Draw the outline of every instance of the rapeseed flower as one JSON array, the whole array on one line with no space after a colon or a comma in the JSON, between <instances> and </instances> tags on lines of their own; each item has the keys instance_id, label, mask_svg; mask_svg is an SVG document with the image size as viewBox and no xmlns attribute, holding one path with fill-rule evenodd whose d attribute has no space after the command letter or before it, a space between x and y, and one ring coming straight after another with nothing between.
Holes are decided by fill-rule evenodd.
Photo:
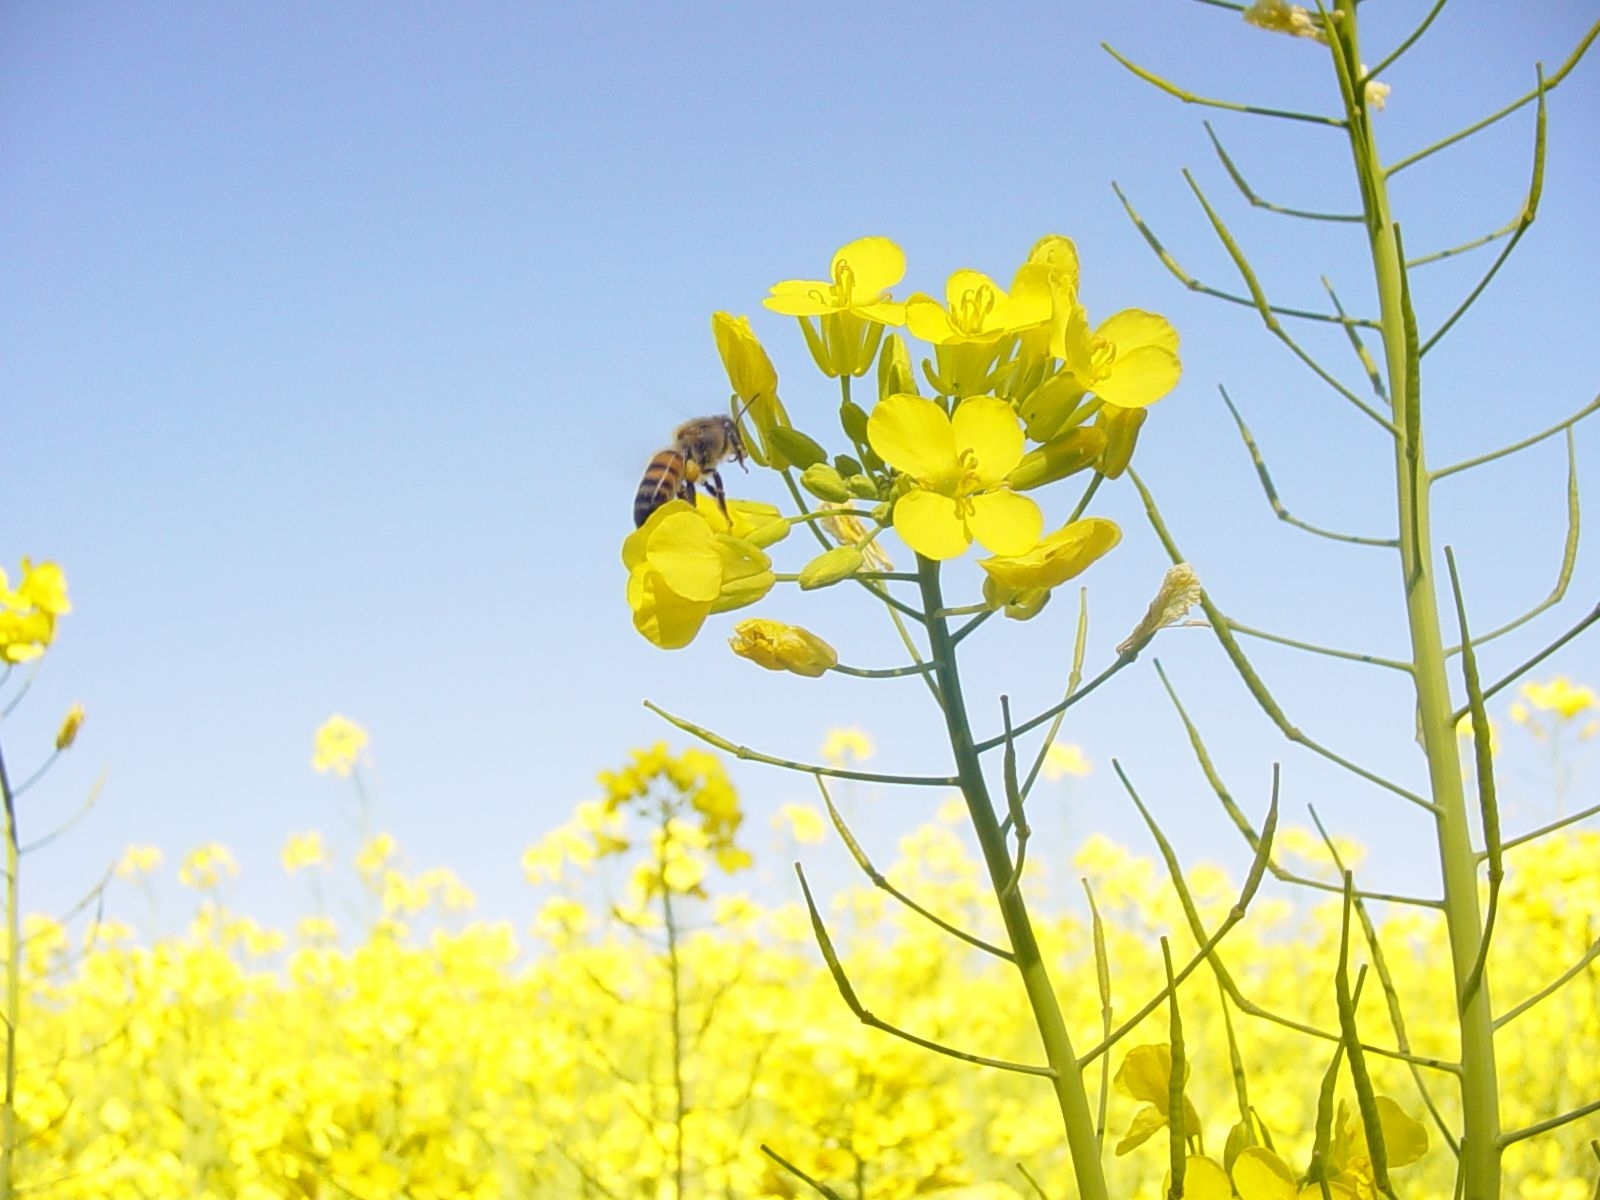
<instances>
[{"instance_id":1,"label":"rapeseed flower","mask_svg":"<svg viewBox=\"0 0 1600 1200\"><path fill-rule=\"evenodd\" d=\"M790 672L802 676L814 678L821 676L837 664L838 655L827 642L804 628L766 619L749 619L738 624L729 643L735 654L769 670Z\"/></svg>"},{"instance_id":2,"label":"rapeseed flower","mask_svg":"<svg viewBox=\"0 0 1600 1200\"><path fill-rule=\"evenodd\" d=\"M691 643L709 614L746 606L759 600L774 584L770 558L753 543L733 535L715 533L708 521L683 502L674 500L654 511L646 522L624 540L622 558L629 571L627 594L636 630L661 649L678 649Z\"/></svg>"},{"instance_id":3,"label":"rapeseed flower","mask_svg":"<svg viewBox=\"0 0 1600 1200\"><path fill-rule=\"evenodd\" d=\"M318 773L332 772L342 777L349 777L353 772L363 751L369 743L368 734L362 726L338 713L328 718L316 732L314 739L313 768Z\"/></svg>"},{"instance_id":4,"label":"rapeseed flower","mask_svg":"<svg viewBox=\"0 0 1600 1200\"><path fill-rule=\"evenodd\" d=\"M945 302L923 293L914 294L906 303L906 324L911 333L935 346L936 364L931 381L943 395L964 397L988 390L1018 335L1048 324L1054 307L1050 267L1044 263L1029 263L1020 268L1009 293L984 273L964 268L953 272L947 281Z\"/></svg>"},{"instance_id":5,"label":"rapeseed flower","mask_svg":"<svg viewBox=\"0 0 1600 1200\"><path fill-rule=\"evenodd\" d=\"M1002 555L978 561L987 576L984 588L985 599L992 609L1011 605L1028 593L1047 592L1081 573L1120 542L1121 532L1115 522L1102 518L1085 518L1070 523L1042 539L1022 554Z\"/></svg>"},{"instance_id":6,"label":"rapeseed flower","mask_svg":"<svg viewBox=\"0 0 1600 1200\"><path fill-rule=\"evenodd\" d=\"M1132 1048L1125 1057L1114 1079L1114 1085L1119 1092L1133 1099L1145 1102L1145 1106L1138 1111L1128 1129L1115 1148L1116 1156L1124 1155L1167 1126L1170 1118L1170 1087L1173 1058L1168 1044L1151 1044ZM1185 1095L1184 1102L1184 1129L1191 1132L1202 1128L1199 1116Z\"/></svg>"},{"instance_id":7,"label":"rapeseed flower","mask_svg":"<svg viewBox=\"0 0 1600 1200\"><path fill-rule=\"evenodd\" d=\"M1009 403L991 396L975 396L959 403L951 417L935 402L915 395L897 394L879 402L868 421L868 435L874 452L902 473L911 485L895 502L893 521L897 533L918 554L937 561L959 556L975 540L997 555L1020 555L1034 548L1042 528L1042 514L1034 502L1009 490L1004 479L1023 457L1023 431Z\"/></svg>"},{"instance_id":8,"label":"rapeseed flower","mask_svg":"<svg viewBox=\"0 0 1600 1200\"><path fill-rule=\"evenodd\" d=\"M885 326L905 324L905 305L890 298L890 289L905 276L905 255L899 246L886 237L864 237L841 247L832 257L829 280L788 280L773 285L764 305L772 311L798 318L815 362L828 377L860 376L872 367Z\"/></svg>"},{"instance_id":9,"label":"rapeseed flower","mask_svg":"<svg viewBox=\"0 0 1600 1200\"><path fill-rule=\"evenodd\" d=\"M21 577L17 589L11 590L6 572L0 568L0 662L14 665L40 656L54 640L57 618L71 610L64 573L58 564L50 562L35 564L25 556L21 561Z\"/></svg>"},{"instance_id":10,"label":"rapeseed flower","mask_svg":"<svg viewBox=\"0 0 1600 1200\"><path fill-rule=\"evenodd\" d=\"M1074 305L1064 324L1059 325L1051 349L1082 387L1107 403L1126 409L1143 408L1161 399L1175 387L1181 375L1177 332L1163 316L1134 308L1114 314L1091 332L1083 305Z\"/></svg>"}]
</instances>

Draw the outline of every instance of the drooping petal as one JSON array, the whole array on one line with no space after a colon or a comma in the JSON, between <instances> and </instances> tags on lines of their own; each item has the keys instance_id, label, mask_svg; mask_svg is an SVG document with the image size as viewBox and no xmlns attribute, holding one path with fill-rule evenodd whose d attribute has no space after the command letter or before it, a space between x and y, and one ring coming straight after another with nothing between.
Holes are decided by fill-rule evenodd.
<instances>
[{"instance_id":1,"label":"drooping petal","mask_svg":"<svg viewBox=\"0 0 1600 1200\"><path fill-rule=\"evenodd\" d=\"M917 338L936 345L953 340L959 336L959 332L953 325L947 308L933 297L923 293L913 294L905 303L904 314L906 327Z\"/></svg>"},{"instance_id":2,"label":"drooping petal","mask_svg":"<svg viewBox=\"0 0 1600 1200\"><path fill-rule=\"evenodd\" d=\"M925 398L909 394L896 394L883 399L874 408L868 420L868 440L874 451L886 462L916 479L925 481L944 480L957 472L956 443L950 420L938 404Z\"/></svg>"},{"instance_id":3,"label":"drooping petal","mask_svg":"<svg viewBox=\"0 0 1600 1200\"><path fill-rule=\"evenodd\" d=\"M1104 518L1085 518L1069 524L1051 534L1021 555L981 560L979 565L1003 590L1019 592L1035 589L1056 587L1079 574L1120 542L1121 531L1115 522Z\"/></svg>"},{"instance_id":4,"label":"drooping petal","mask_svg":"<svg viewBox=\"0 0 1600 1200\"><path fill-rule=\"evenodd\" d=\"M646 638L661 649L679 649L691 643L701 627L709 611L709 604L685 600L665 585L659 573L646 565L635 570L629 577L627 596L635 628Z\"/></svg>"},{"instance_id":5,"label":"drooping petal","mask_svg":"<svg viewBox=\"0 0 1600 1200\"><path fill-rule=\"evenodd\" d=\"M1035 546L1042 530L1043 516L1036 503L1029 498L1007 490L999 490L969 496L971 510L967 523L972 536L993 554L1018 555L1025 554Z\"/></svg>"},{"instance_id":6,"label":"drooping petal","mask_svg":"<svg viewBox=\"0 0 1600 1200\"><path fill-rule=\"evenodd\" d=\"M659 573L663 584L685 600L707 603L716 598L722 584L723 566L714 535L706 521L685 505L685 511L672 513L657 526L648 543L647 561L651 569Z\"/></svg>"},{"instance_id":7,"label":"drooping petal","mask_svg":"<svg viewBox=\"0 0 1600 1200\"><path fill-rule=\"evenodd\" d=\"M1008 402L993 396L975 396L962 401L956 408L950 421L958 451L972 451L977 478L983 488L995 487L1019 463L1024 449L1024 435L1020 422Z\"/></svg>"},{"instance_id":8,"label":"drooping petal","mask_svg":"<svg viewBox=\"0 0 1600 1200\"><path fill-rule=\"evenodd\" d=\"M957 501L934 492L918 489L907 493L895 503L894 528L906 544L923 557L939 561L959 556L969 547L971 538L966 525L961 518Z\"/></svg>"},{"instance_id":9,"label":"drooping petal","mask_svg":"<svg viewBox=\"0 0 1600 1200\"><path fill-rule=\"evenodd\" d=\"M1241 1200L1294 1200L1297 1194L1296 1179L1293 1171L1273 1152L1261 1147L1248 1147L1241 1151L1232 1168L1232 1182Z\"/></svg>"},{"instance_id":10,"label":"drooping petal","mask_svg":"<svg viewBox=\"0 0 1600 1200\"><path fill-rule=\"evenodd\" d=\"M1428 1149L1428 1137L1426 1127L1406 1113L1396 1101L1385 1095L1378 1095L1376 1101L1386 1152L1388 1167L1402 1167L1418 1161Z\"/></svg>"},{"instance_id":11,"label":"drooping petal","mask_svg":"<svg viewBox=\"0 0 1600 1200\"><path fill-rule=\"evenodd\" d=\"M1102 399L1119 407L1133 409L1146 407L1168 394L1177 384L1181 376L1181 364L1176 354L1163 347L1146 346L1125 350L1119 346L1116 359L1110 371L1094 382L1093 389Z\"/></svg>"}]
</instances>

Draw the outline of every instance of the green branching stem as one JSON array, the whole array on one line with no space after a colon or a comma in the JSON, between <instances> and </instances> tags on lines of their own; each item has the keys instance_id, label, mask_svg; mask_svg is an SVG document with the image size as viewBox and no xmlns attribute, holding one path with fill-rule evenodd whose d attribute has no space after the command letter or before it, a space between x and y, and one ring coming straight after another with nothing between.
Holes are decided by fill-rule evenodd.
<instances>
[{"instance_id":1,"label":"green branching stem","mask_svg":"<svg viewBox=\"0 0 1600 1200\"><path fill-rule=\"evenodd\" d=\"M1564 597L1572 577L1581 536L1581 524L1575 442L1571 429L1566 431L1568 459L1567 497L1567 527L1558 577L1550 593L1541 601L1514 619L1474 640L1474 645L1481 646L1517 629L1561 601ZM1459 653L1459 646L1446 649L1447 656ZM1507 681L1535 663L1531 662L1508 677ZM1535 658L1540 658L1554 650L1552 645ZM1486 697L1493 694L1501 684L1485 691Z\"/></svg>"},{"instance_id":2,"label":"green branching stem","mask_svg":"<svg viewBox=\"0 0 1600 1200\"><path fill-rule=\"evenodd\" d=\"M1377 79L1385 70L1405 54L1423 35L1443 9L1448 0L1436 0L1435 4L1413 32L1400 43L1374 66L1366 70L1361 80L1362 85Z\"/></svg>"},{"instance_id":3,"label":"green branching stem","mask_svg":"<svg viewBox=\"0 0 1600 1200\"><path fill-rule=\"evenodd\" d=\"M1453 474L1471 469L1527 449L1571 428L1600 408L1600 394L1597 394L1591 401L1572 415L1536 434L1482 455L1433 471L1431 477L1436 482Z\"/></svg>"},{"instance_id":4,"label":"green branching stem","mask_svg":"<svg viewBox=\"0 0 1600 1200\"><path fill-rule=\"evenodd\" d=\"M1200 604L1217 639L1253 698L1286 739L1307 749L1351 773L1392 793L1431 813L1435 806L1423 797L1377 774L1330 750L1309 737L1289 721L1233 636L1228 620L1203 589ZM1140 495L1149 521L1174 565L1186 561L1168 530L1151 493L1137 473L1130 468L1127 475Z\"/></svg>"},{"instance_id":5,"label":"green branching stem","mask_svg":"<svg viewBox=\"0 0 1600 1200\"><path fill-rule=\"evenodd\" d=\"M3 1105L0 1109L0 1200L12 1200L16 1193L14 1176L18 1144L18 1120L16 1100L18 1031L21 1011L21 972L23 959L20 923L19 850L20 842L16 818L15 797L9 783L3 753L0 749L0 803L3 807L5 824L5 900L6 914L4 1042L5 1052Z\"/></svg>"},{"instance_id":6,"label":"green branching stem","mask_svg":"<svg viewBox=\"0 0 1600 1200\"><path fill-rule=\"evenodd\" d=\"M1494 1028L1498 1029L1510 1023L1527 1011L1558 991L1600 957L1600 938L1597 938L1576 962L1552 982L1496 1018Z\"/></svg>"},{"instance_id":7,"label":"green branching stem","mask_svg":"<svg viewBox=\"0 0 1600 1200\"><path fill-rule=\"evenodd\" d=\"M915 776L856 771L802 763L765 754L734 743L701 726L675 715L648 700L643 705L675 727L740 760L758 762L816 776L912 787L951 787L959 785L960 779L954 776Z\"/></svg>"},{"instance_id":8,"label":"green branching stem","mask_svg":"<svg viewBox=\"0 0 1600 1200\"><path fill-rule=\"evenodd\" d=\"M1339 649L1306 642L1254 628L1228 618L1227 623L1230 630L1235 633L1291 648L1328 657L1409 673L1412 666L1408 663L1364 653Z\"/></svg>"},{"instance_id":9,"label":"green branching stem","mask_svg":"<svg viewBox=\"0 0 1600 1200\"><path fill-rule=\"evenodd\" d=\"M104 786L106 777L103 772L96 780L78 808L51 831L19 847L19 855L25 856L49 845L64 836L84 818L98 803ZM15 790L14 795L21 795L21 788Z\"/></svg>"},{"instance_id":10,"label":"green branching stem","mask_svg":"<svg viewBox=\"0 0 1600 1200\"><path fill-rule=\"evenodd\" d=\"M1071 691L1063 700L1015 727L1012 732L1013 736L1020 736L1057 717L1069 708L1087 698L1095 690L1136 659L1136 652L1120 656L1080 689ZM1004 734L976 744L976 752L982 754L1003 745L1006 740Z\"/></svg>"},{"instance_id":11,"label":"green branching stem","mask_svg":"<svg viewBox=\"0 0 1600 1200\"><path fill-rule=\"evenodd\" d=\"M1596 1112L1600 1112L1600 1099L1596 1099L1578 1107L1544 1120L1504 1134L1501 1140L1501 1145L1506 1146L1547 1132Z\"/></svg>"},{"instance_id":12,"label":"green branching stem","mask_svg":"<svg viewBox=\"0 0 1600 1200\"><path fill-rule=\"evenodd\" d=\"M896 887L875 865L856 839L834 804L827 788L821 778L817 776L816 781L833 825L858 867L874 886L883 891L943 931L977 949L1006 961L1015 961L1010 951L994 945L963 930L933 913Z\"/></svg>"},{"instance_id":13,"label":"green branching stem","mask_svg":"<svg viewBox=\"0 0 1600 1200\"><path fill-rule=\"evenodd\" d=\"M1600 804L1596 804L1562 817L1545 825L1506 841L1503 850L1509 850L1524 843L1538 839L1551 833L1600 813Z\"/></svg>"},{"instance_id":14,"label":"green branching stem","mask_svg":"<svg viewBox=\"0 0 1600 1200\"><path fill-rule=\"evenodd\" d=\"M1112 188L1133 224L1160 261L1177 280L1190 291L1244 307L1258 308L1258 298L1225 291L1206 284L1189 273L1166 248L1151 228L1134 208L1120 186L1113 182ZM1342 313L1335 314L1273 305L1269 305L1270 311L1277 316L1349 326L1379 327L1376 322L1349 317Z\"/></svg>"},{"instance_id":15,"label":"green branching stem","mask_svg":"<svg viewBox=\"0 0 1600 1200\"><path fill-rule=\"evenodd\" d=\"M1535 220L1543 183L1547 126L1545 97L1546 87L1541 70L1539 80L1533 175L1523 209L1508 240L1480 280L1433 334L1419 347L1419 357L1424 356L1439 342L1479 298L1518 245L1523 235Z\"/></svg>"},{"instance_id":16,"label":"green branching stem","mask_svg":"<svg viewBox=\"0 0 1600 1200\"><path fill-rule=\"evenodd\" d=\"M1367 377L1369 385L1380 401L1387 406L1389 401L1381 373L1366 346L1360 337L1359 330L1349 323L1344 326L1347 338L1357 359ZM1321 281L1330 298L1330 301L1342 319L1345 315L1345 311L1336 291L1327 277L1323 276Z\"/></svg>"},{"instance_id":17,"label":"green branching stem","mask_svg":"<svg viewBox=\"0 0 1600 1200\"><path fill-rule=\"evenodd\" d=\"M1067 1140L1079 1194L1085 1200L1108 1200L1094 1122L1080 1066L1073 1050L1070 1035L1020 891L1003 894L1014 868L980 762L980 751L973 738L954 647L946 623L936 620L929 623L930 657L940 664L939 687L945 699L944 713L946 729L959 773L959 782L1039 1034ZM939 563L918 555L923 607L932 614L943 608Z\"/></svg>"},{"instance_id":18,"label":"green branching stem","mask_svg":"<svg viewBox=\"0 0 1600 1200\"><path fill-rule=\"evenodd\" d=\"M842 664L836 664L829 669L843 675L859 678L891 678L930 674L936 670L935 664L922 662L895 668L857 668Z\"/></svg>"},{"instance_id":19,"label":"green branching stem","mask_svg":"<svg viewBox=\"0 0 1600 1200\"><path fill-rule=\"evenodd\" d=\"M815 936L827 967L846 1005L863 1024L928 1050L968 1063L1016 1073L1054 1078L1057 1073L1053 1067L1007 1061L974 1054L927 1039L886 1022L864 1007L857 996L844 970L800 865L796 863L796 868Z\"/></svg>"},{"instance_id":20,"label":"green branching stem","mask_svg":"<svg viewBox=\"0 0 1600 1200\"><path fill-rule=\"evenodd\" d=\"M1204 97L1180 87L1127 59L1107 43L1102 43L1102 48L1130 72L1159 90L1184 102L1227 111L1251 114L1309 123L1338 128L1345 124L1342 120L1325 115L1278 109Z\"/></svg>"},{"instance_id":21,"label":"green branching stem","mask_svg":"<svg viewBox=\"0 0 1600 1200\"><path fill-rule=\"evenodd\" d=\"M1542 87L1537 87L1525 95L1477 122L1388 165L1382 172L1390 178L1425 158L1484 129L1517 111L1527 104L1538 99L1541 91L1548 93L1560 84L1582 58L1600 33L1600 21L1596 21L1588 30L1568 58L1557 71L1543 81Z\"/></svg>"},{"instance_id":22,"label":"green branching stem","mask_svg":"<svg viewBox=\"0 0 1600 1200\"><path fill-rule=\"evenodd\" d=\"M1224 148L1210 122L1206 121L1203 126L1223 167L1239 191L1252 206L1281 215L1307 220L1346 223L1360 223L1365 219L1360 213L1340 214L1297 209L1279 205L1266 201L1253 190ZM1370 327L1377 328L1376 322L1362 322Z\"/></svg>"},{"instance_id":23,"label":"green branching stem","mask_svg":"<svg viewBox=\"0 0 1600 1200\"><path fill-rule=\"evenodd\" d=\"M1354 544L1390 548L1398 547L1398 539L1372 537L1340 533L1323 529L1293 516L1282 502L1276 489L1262 453L1252 434L1225 388L1219 387L1224 403L1235 421L1270 506L1279 519L1302 530L1331 540Z\"/></svg>"},{"instance_id":24,"label":"green branching stem","mask_svg":"<svg viewBox=\"0 0 1600 1200\"><path fill-rule=\"evenodd\" d=\"M839 1193L812 1177L771 1148L768 1144L762 1143L759 1147L760 1151L774 1162L827 1200L843 1200Z\"/></svg>"},{"instance_id":25,"label":"green branching stem","mask_svg":"<svg viewBox=\"0 0 1600 1200\"><path fill-rule=\"evenodd\" d=\"M1399 435L1392 422L1340 381L1310 355L1284 328L1242 249L1191 173L1184 170L1184 177L1246 285L1258 313L1267 329L1321 380L1370 419L1392 434Z\"/></svg>"}]
</instances>

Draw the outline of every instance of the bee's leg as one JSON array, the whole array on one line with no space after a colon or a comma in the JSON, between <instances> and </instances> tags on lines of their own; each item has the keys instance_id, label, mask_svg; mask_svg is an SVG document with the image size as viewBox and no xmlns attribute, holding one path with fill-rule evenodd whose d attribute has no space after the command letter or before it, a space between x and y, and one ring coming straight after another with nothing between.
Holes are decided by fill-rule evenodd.
<instances>
[{"instance_id":1,"label":"bee's leg","mask_svg":"<svg viewBox=\"0 0 1600 1200\"><path fill-rule=\"evenodd\" d=\"M685 501L693 508L696 503L696 489L695 482L686 474L683 478L678 490L678 498Z\"/></svg>"},{"instance_id":2,"label":"bee's leg","mask_svg":"<svg viewBox=\"0 0 1600 1200\"><path fill-rule=\"evenodd\" d=\"M712 469L702 477L707 490L716 500L724 519L729 519L724 486L718 470Z\"/></svg>"}]
</instances>

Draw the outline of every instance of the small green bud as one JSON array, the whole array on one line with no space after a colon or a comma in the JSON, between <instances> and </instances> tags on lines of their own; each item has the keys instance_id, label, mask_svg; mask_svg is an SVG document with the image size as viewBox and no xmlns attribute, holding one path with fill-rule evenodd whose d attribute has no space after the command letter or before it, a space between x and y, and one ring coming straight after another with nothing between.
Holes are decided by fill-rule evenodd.
<instances>
[{"instance_id":1,"label":"small green bud","mask_svg":"<svg viewBox=\"0 0 1600 1200\"><path fill-rule=\"evenodd\" d=\"M840 454L834 456L833 463L836 470L843 476L848 477L855 475L862 474L864 469L860 462L848 455Z\"/></svg>"},{"instance_id":2,"label":"small green bud","mask_svg":"<svg viewBox=\"0 0 1600 1200\"><path fill-rule=\"evenodd\" d=\"M805 469L819 463L825 463L828 457L826 450L807 435L793 427L779 426L771 429L768 434L770 442L794 466Z\"/></svg>"},{"instance_id":3,"label":"small green bud","mask_svg":"<svg viewBox=\"0 0 1600 1200\"><path fill-rule=\"evenodd\" d=\"M868 413L853 401L846 401L841 406L840 413L841 425L845 433L853 443L864 446L868 443L867 432Z\"/></svg>"},{"instance_id":4,"label":"small green bud","mask_svg":"<svg viewBox=\"0 0 1600 1200\"><path fill-rule=\"evenodd\" d=\"M863 553L854 546L839 546L823 553L810 561L799 573L799 584L802 590L812 590L833 585L853 576L862 568L864 561Z\"/></svg>"},{"instance_id":5,"label":"small green bud","mask_svg":"<svg viewBox=\"0 0 1600 1200\"><path fill-rule=\"evenodd\" d=\"M904 338L898 334L891 334L883 339L879 356L877 375L879 398L895 394L918 394L915 375ZM863 443L867 440L864 436L858 440Z\"/></svg>"},{"instance_id":6,"label":"small green bud","mask_svg":"<svg viewBox=\"0 0 1600 1200\"><path fill-rule=\"evenodd\" d=\"M809 492L820 499L838 503L842 503L850 499L852 494L838 471L825 463L816 463L806 468L800 478L801 485Z\"/></svg>"},{"instance_id":7,"label":"small green bud","mask_svg":"<svg viewBox=\"0 0 1600 1200\"><path fill-rule=\"evenodd\" d=\"M862 473L852 474L845 482L847 487L852 495L863 500L875 500L879 498L877 485L873 479Z\"/></svg>"},{"instance_id":8,"label":"small green bud","mask_svg":"<svg viewBox=\"0 0 1600 1200\"><path fill-rule=\"evenodd\" d=\"M869 515L876 524L883 526L891 524L893 505L892 501L883 501L873 507Z\"/></svg>"},{"instance_id":9,"label":"small green bud","mask_svg":"<svg viewBox=\"0 0 1600 1200\"><path fill-rule=\"evenodd\" d=\"M1074 427L1058 437L1026 454L1007 478L1012 488L1019 491L1027 491L1066 477L1095 464L1106 445L1106 434L1098 427Z\"/></svg>"}]
</instances>

